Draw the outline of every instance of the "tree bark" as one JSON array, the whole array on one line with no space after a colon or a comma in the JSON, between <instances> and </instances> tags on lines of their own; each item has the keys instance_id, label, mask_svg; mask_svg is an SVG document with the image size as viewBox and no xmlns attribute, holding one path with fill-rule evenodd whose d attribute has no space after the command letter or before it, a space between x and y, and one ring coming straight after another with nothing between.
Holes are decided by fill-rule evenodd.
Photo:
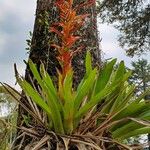
<instances>
[{"instance_id":1,"label":"tree bark","mask_svg":"<svg viewBox=\"0 0 150 150\"><path fill-rule=\"evenodd\" d=\"M53 23L58 21L59 19L59 13L54 5L56 0L38 0L37 3L36 17L35 22L32 41L31 45L32 45L30 54L29 58L33 60L32 61L38 65L42 62L44 63L46 68L50 75L55 76L56 76L56 68L60 68L58 62L56 58L57 54L57 51L50 46L51 43L58 40L55 34L49 32L49 26L52 26ZM94 6L87 9L88 8L83 8L77 13L82 14L90 14L90 16L86 21L85 25L80 30L77 34L78 34L82 37L80 41L76 43L76 47L83 45L85 47L84 48L81 53L74 58L72 63L73 63L74 70L75 74L74 73L75 82L78 84L82 78L84 74L84 64L85 52L88 50L92 51L91 52L93 57L93 61L94 65L100 65L100 61L101 61L99 45L98 38L97 22L96 17L96 9L95 4ZM83 2L87 0L74 0L75 5ZM26 76L28 76L29 72L26 72ZM48 22L48 27L47 25Z\"/></svg>"},{"instance_id":2,"label":"tree bark","mask_svg":"<svg viewBox=\"0 0 150 150\"><path fill-rule=\"evenodd\" d=\"M46 69L50 75L54 77L54 82L57 82L56 73L56 69L60 67L58 62L56 58L57 54L57 50L54 49L51 45L55 40L55 42L58 40L56 35L53 33L49 33L49 28L53 23L58 21L59 19L59 13L55 5L55 0L37 0L37 5L35 22L34 26L33 35L31 43L31 48L29 56L29 58L36 64L38 68L42 61L43 65L44 64ZM81 45L85 46L81 53L75 56L72 62L74 71L74 87L78 86L77 85L81 80L84 74L85 70L84 60L85 58L85 54L87 50L90 50L93 58L93 66L100 66L101 59L100 54L97 26L96 11L96 7L94 4L92 7L88 8L83 8L78 12L76 13L83 14L90 14L89 18L86 19L86 22L84 26L80 30L77 34L78 34L82 37L80 41L75 44L77 48L80 44ZM18 127L25 126L24 122L23 121L23 115L27 114L27 112L20 106L19 105L18 118L18 124L17 122ZM27 65L25 76L25 79L29 82L30 82L30 78L32 78L32 74L31 74L29 69ZM25 99L25 97L23 93L21 101L28 107L30 107ZM22 144L22 148L29 143L30 143L30 139L28 139L23 143ZM74 0L74 3L77 4L84 2L86 0ZM17 136L21 134L22 132L18 129ZM18 145L20 141L17 141L14 146ZM31 118L32 122L31 124L35 124L35 123Z\"/></svg>"}]
</instances>

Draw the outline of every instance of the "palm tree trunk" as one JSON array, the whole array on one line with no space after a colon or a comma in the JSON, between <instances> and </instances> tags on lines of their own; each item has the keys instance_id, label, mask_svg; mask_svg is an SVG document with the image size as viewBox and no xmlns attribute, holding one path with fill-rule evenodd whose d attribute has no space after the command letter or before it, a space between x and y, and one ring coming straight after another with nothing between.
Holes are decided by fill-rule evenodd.
<instances>
[{"instance_id":1,"label":"palm tree trunk","mask_svg":"<svg viewBox=\"0 0 150 150\"><path fill-rule=\"evenodd\" d=\"M58 21L59 19L59 14L57 10L55 5L54 5L56 0L37 0L37 5L35 22L34 26L33 35L31 43L31 48L30 52L29 57L33 62L37 64L38 68L41 62L42 62L50 75L56 77L56 68L59 68L59 64L56 58L57 54L56 50L50 46L54 41L58 40L56 36L52 33L49 32L49 28L53 23ZM101 61L98 37L96 13L96 7L94 4L92 7L88 8L83 8L77 13L81 14L84 13L89 13L90 15L85 24L80 30L77 34L78 34L83 37L82 38L76 45L77 47L82 44L84 48L81 53L74 58L72 64L73 62L74 74L74 84L75 88L78 83L79 83L83 76L85 71L84 64L84 60L86 51L89 50L91 51L93 58L93 65L96 66L100 66L100 61ZM18 119L17 123L18 127L25 126L26 126L24 122L23 121L23 116L28 114L27 113L20 105L19 107ZM32 78L32 74L31 74L29 69L27 65L25 76L25 79L30 82L30 78ZM23 93L22 96L21 100L28 108L29 106ZM26 137L26 140L22 143L22 148L29 143L30 143L30 139L27 139L29 137ZM84 2L86 0L74 0L74 3L77 4ZM18 129L17 136L21 134L22 132ZM35 124L35 122L32 118L30 124ZM18 145L21 141L17 141L14 145L14 146Z\"/></svg>"}]
</instances>

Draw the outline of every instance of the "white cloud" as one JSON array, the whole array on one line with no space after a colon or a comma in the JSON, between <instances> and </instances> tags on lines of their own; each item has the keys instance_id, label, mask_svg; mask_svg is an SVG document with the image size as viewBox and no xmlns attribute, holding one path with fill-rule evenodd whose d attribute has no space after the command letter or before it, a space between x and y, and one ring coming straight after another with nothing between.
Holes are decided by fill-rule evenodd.
<instances>
[{"instance_id":1,"label":"white cloud","mask_svg":"<svg viewBox=\"0 0 150 150\"><path fill-rule=\"evenodd\" d=\"M12 64L8 64L4 63L6 64L0 64L0 73L1 71L0 76L0 82L4 82L11 85L12 86L14 86L16 81L15 76L13 62ZM25 69L25 65L22 63L18 64L17 65L17 69L20 75L24 75Z\"/></svg>"},{"instance_id":2,"label":"white cloud","mask_svg":"<svg viewBox=\"0 0 150 150\"><path fill-rule=\"evenodd\" d=\"M125 50L120 47L119 46L119 42L117 41L119 33L119 31L112 26L110 24L109 26L106 24L99 24L98 27L98 31L99 29L102 40L101 44L102 46L102 51L104 52L104 56L106 59L109 58L117 58L120 62L120 60L124 60L126 65L129 67L131 66L131 61L135 61L140 58L143 57L148 60L150 61L150 53L145 54L147 55L138 56L134 56L134 58L133 58L126 56L126 54Z\"/></svg>"},{"instance_id":3,"label":"white cloud","mask_svg":"<svg viewBox=\"0 0 150 150\"><path fill-rule=\"evenodd\" d=\"M129 66L131 62L133 59L130 58L126 56L125 51L120 47L119 46L119 42L117 41L117 37L119 33L114 27L110 26L109 26L106 24L99 24L98 27L98 31L99 29L102 40L101 42L102 50L104 53L104 57L105 59L112 58L117 58L118 60L119 61L124 60L127 66Z\"/></svg>"},{"instance_id":4,"label":"white cloud","mask_svg":"<svg viewBox=\"0 0 150 150\"><path fill-rule=\"evenodd\" d=\"M0 41L0 54L1 56L4 50L4 47L7 41L6 38L6 37L3 33L3 36L1 36ZM2 35L2 34L1 33L1 35Z\"/></svg>"},{"instance_id":5,"label":"white cloud","mask_svg":"<svg viewBox=\"0 0 150 150\"><path fill-rule=\"evenodd\" d=\"M1 22L3 18L4 19L7 14L9 13L17 15L20 19L24 21L24 22L31 21L33 20L36 4L36 0L31 0L33 1L29 0L12 0L14 1L10 0L12 1L8 0L1 0L0 3L0 9L1 11L0 16L1 20L0 20ZM21 20L18 20L18 24L19 22Z\"/></svg>"},{"instance_id":6,"label":"white cloud","mask_svg":"<svg viewBox=\"0 0 150 150\"><path fill-rule=\"evenodd\" d=\"M0 42L0 82L5 82L14 86L15 82L14 72L13 65L16 61L18 67L18 71L23 75L24 74L25 66L22 62L26 57L25 52L26 54L25 47L25 41L28 36L29 29L30 30L32 30L34 21L34 16L36 4L36 0L8 0L0 0L0 37L1 35Z\"/></svg>"}]
</instances>

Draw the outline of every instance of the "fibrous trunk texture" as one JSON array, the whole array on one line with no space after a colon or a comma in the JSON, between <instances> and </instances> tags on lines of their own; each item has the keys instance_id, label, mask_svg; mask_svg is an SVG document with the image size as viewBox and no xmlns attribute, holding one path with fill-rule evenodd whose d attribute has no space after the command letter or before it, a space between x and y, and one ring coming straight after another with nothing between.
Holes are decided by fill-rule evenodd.
<instances>
[{"instance_id":1,"label":"fibrous trunk texture","mask_svg":"<svg viewBox=\"0 0 150 150\"><path fill-rule=\"evenodd\" d=\"M49 27L53 25L53 23L58 22L59 18L59 13L55 5L56 0L38 0L37 3L36 17L35 22L32 41L31 45L32 45L30 54L29 58L33 60L32 61L38 65L42 62L44 63L46 68L50 75L55 76L56 76L56 68L60 68L58 62L56 58L57 54L57 50L51 47L52 43L58 41L57 37L54 33L50 33L49 31ZM73 64L75 75L74 73L75 82L78 83L82 79L84 72L84 65L85 51L90 50L92 54L94 64L99 66L100 64L100 52L98 38L97 22L96 17L96 9L94 4L92 7L88 8L81 8L81 10L76 13L83 14L90 14L90 15L86 20L86 22L84 26L76 33L81 36L81 40L80 41L76 43L76 47L83 46L84 46L83 50L73 59ZM88 0L74 0L75 5L77 5L86 1ZM28 76L28 72L26 72L26 76Z\"/></svg>"}]
</instances>

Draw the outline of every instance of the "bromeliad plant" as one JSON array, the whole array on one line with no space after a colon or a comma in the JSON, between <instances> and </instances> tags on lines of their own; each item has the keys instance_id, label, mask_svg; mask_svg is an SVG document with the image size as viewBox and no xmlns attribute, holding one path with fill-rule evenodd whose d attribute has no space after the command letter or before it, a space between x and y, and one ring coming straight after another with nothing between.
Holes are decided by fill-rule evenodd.
<instances>
[{"instance_id":1,"label":"bromeliad plant","mask_svg":"<svg viewBox=\"0 0 150 150\"><path fill-rule=\"evenodd\" d=\"M73 71L71 63L72 59L76 52L82 49L81 47L75 50L73 47L75 43L80 37L75 34L78 29L83 26L84 20L88 15L77 15L75 10L80 7L72 8L73 0L60 0L55 3L60 12L60 22L53 25L50 29L50 31L56 33L60 39L59 46L57 42L51 45L58 49L59 55L57 56L61 66L61 70L58 70L58 86L53 83L52 79L46 71L43 64L41 64L39 71L34 63L30 59L28 63L34 79L38 82L38 86L29 83L23 78L16 73L18 83L25 93L30 105L31 105L32 111L26 108L31 115L37 118L39 122L42 122L48 131L53 131L58 134L63 134L75 136L75 134L82 135L82 138L87 137L92 140L92 142L100 140L99 145L97 149L103 148L105 142L119 143L113 140L114 138L121 141L132 136L145 133L150 133L150 103L144 101L143 98L149 91L148 91L137 98L134 95L135 85L129 85L127 81L132 72L126 70L123 62L120 63L117 69L113 69L117 59L115 59L107 63L99 70L96 68L92 68L92 61L90 52L87 52L85 62L86 73L85 73L84 77L78 86L76 91L72 86L73 82ZM36 104L41 107L43 111L47 114L48 121L43 122L40 114L37 110ZM81 5L92 5L92 0L88 3L85 3ZM121 145L123 147L127 149L127 146ZM88 136L89 132L92 136ZM36 114L39 114L39 118Z\"/></svg>"},{"instance_id":2,"label":"bromeliad plant","mask_svg":"<svg viewBox=\"0 0 150 150\"><path fill-rule=\"evenodd\" d=\"M122 141L128 138L139 134L150 133L150 103L142 99L150 92L149 90L145 93L141 95L137 98L134 95L135 85L129 85L127 81L132 72L126 70L123 62L120 63L117 69L113 69L117 59L115 59L105 64L101 70L97 70L96 68L92 69L91 57L90 52L87 52L85 63L86 69L86 73L84 77L78 86L77 90L72 89L72 75L73 75L71 71L67 73L63 81L59 86L61 86L61 94L59 88L56 88L51 78L45 70L42 64L40 68L40 72L39 73L35 65L30 59L29 65L34 77L37 81L40 87L37 89L21 77L17 76L18 83L19 83L28 98L30 97L31 100L41 107L43 111L47 114L48 120L45 124L45 128L56 133L70 135L74 136L75 134L82 135L82 138L90 138L94 140L96 139L102 142L100 146L104 145L105 141L110 142L119 143L116 141ZM120 146L128 150L128 147L124 145ZM90 133L90 136L87 135Z\"/></svg>"},{"instance_id":3,"label":"bromeliad plant","mask_svg":"<svg viewBox=\"0 0 150 150\"><path fill-rule=\"evenodd\" d=\"M120 139L124 139L138 134L150 132L150 125L148 120L150 120L150 103L146 103L143 99L146 94L150 91L148 91L137 98L134 95L135 85L129 85L127 81L132 72L126 70L123 62L122 61L116 71L114 68L117 59L115 59L106 64L99 72L96 68L92 68L90 52L87 52L85 64L86 66L86 73L84 77L75 91L72 87L72 72L68 72L65 77L62 84L59 84L59 89L61 85L61 95L60 92L53 83L51 78L45 70L43 65L41 65L40 72L38 72L35 64L30 60L29 65L32 72L40 87L40 93L35 89L25 79L18 77L18 82L28 97L30 97L34 102L40 106L47 115L49 119L48 124L46 125L49 129L61 134L67 134L80 133L85 134L90 131L94 136L98 136L103 133L110 132L114 138ZM98 109L96 106L99 104Z\"/></svg>"}]
</instances>

